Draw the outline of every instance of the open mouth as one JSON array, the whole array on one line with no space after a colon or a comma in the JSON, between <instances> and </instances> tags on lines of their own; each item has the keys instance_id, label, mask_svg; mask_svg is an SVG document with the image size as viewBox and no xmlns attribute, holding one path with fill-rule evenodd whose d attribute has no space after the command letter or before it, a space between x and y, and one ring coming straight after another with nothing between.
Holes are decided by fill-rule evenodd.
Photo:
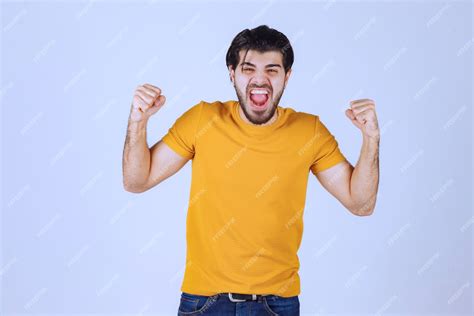
<instances>
[{"instance_id":1,"label":"open mouth","mask_svg":"<svg viewBox=\"0 0 474 316\"><path fill-rule=\"evenodd\" d=\"M269 91L265 89L252 89L249 94L250 104L252 107L258 111L261 111L266 109L269 103L270 98L269 93Z\"/></svg>"}]
</instances>

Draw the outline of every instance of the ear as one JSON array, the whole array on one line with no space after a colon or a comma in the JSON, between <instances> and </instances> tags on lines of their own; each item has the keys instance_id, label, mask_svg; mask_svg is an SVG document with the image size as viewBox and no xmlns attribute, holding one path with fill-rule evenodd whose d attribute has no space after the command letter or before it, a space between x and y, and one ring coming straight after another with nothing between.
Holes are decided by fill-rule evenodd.
<instances>
[{"instance_id":1,"label":"ear","mask_svg":"<svg viewBox=\"0 0 474 316\"><path fill-rule=\"evenodd\" d=\"M290 68L285 75L285 80L284 85L286 89L286 86L292 71L292 69Z\"/></svg>"},{"instance_id":2,"label":"ear","mask_svg":"<svg viewBox=\"0 0 474 316\"><path fill-rule=\"evenodd\" d=\"M235 77L235 72L231 65L228 67L229 73L229 77L231 82L234 83Z\"/></svg>"}]
</instances>

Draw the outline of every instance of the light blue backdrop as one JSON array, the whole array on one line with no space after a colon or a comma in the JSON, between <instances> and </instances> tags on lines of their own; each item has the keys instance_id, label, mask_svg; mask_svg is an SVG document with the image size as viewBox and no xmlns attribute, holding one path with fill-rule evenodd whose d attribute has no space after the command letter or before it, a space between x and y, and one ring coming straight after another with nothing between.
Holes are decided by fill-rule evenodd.
<instances>
[{"instance_id":1,"label":"light blue backdrop","mask_svg":"<svg viewBox=\"0 0 474 316\"><path fill-rule=\"evenodd\" d=\"M343 114L351 99L374 98L382 134L380 153L380 186L376 210L371 217L354 217L311 176L304 216L305 230L300 252L302 285L301 302L302 315L424 314L465 315L473 313L473 290L472 133L473 7L471 1L415 2L326 1L320 2L161 2L46 2L3 2L1 17L2 186L1 221L2 253L0 268L2 315L103 314L176 314L185 260L185 219L191 172L190 162L177 174L146 193L138 195L122 190L122 153L132 93L137 85L148 82L161 87L169 102L150 121L147 138L150 146L160 139L178 116L201 100L225 100L237 98L226 73L225 53L233 37L244 28L266 24L288 34L296 54L292 77L280 105L319 115L336 137L344 154L354 165L359 157L362 135Z\"/></svg>"}]
</instances>

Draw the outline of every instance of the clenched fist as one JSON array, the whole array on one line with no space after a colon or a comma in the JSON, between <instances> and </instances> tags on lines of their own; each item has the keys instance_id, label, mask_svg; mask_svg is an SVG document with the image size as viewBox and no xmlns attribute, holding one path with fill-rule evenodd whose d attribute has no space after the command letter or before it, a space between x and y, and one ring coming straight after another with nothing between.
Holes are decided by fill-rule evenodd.
<instances>
[{"instance_id":1,"label":"clenched fist","mask_svg":"<svg viewBox=\"0 0 474 316\"><path fill-rule=\"evenodd\" d=\"M378 140L380 137L380 133L378 125L378 120L376 115L375 106L375 101L368 99L361 99L357 100L350 101L350 108L345 111L346 116L350 119L355 126L361 130L364 135L372 139Z\"/></svg>"},{"instance_id":2,"label":"clenched fist","mask_svg":"<svg viewBox=\"0 0 474 316\"><path fill-rule=\"evenodd\" d=\"M161 89L152 85L148 84L144 84L138 86L135 91L133 98L131 111L130 116L130 120L136 122L146 121L151 116L157 112L164 104L166 100L165 96L161 94Z\"/></svg>"}]
</instances>

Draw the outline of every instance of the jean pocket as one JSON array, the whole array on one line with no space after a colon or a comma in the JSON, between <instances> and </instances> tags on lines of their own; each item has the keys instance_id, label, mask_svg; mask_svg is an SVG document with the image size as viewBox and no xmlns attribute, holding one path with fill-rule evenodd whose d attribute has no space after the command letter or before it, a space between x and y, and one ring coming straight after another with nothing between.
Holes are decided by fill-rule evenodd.
<instances>
[{"instance_id":1,"label":"jean pocket","mask_svg":"<svg viewBox=\"0 0 474 316\"><path fill-rule=\"evenodd\" d=\"M178 311L178 315L191 315L196 314L206 309L210 306L213 301L214 296L206 296L198 295L182 292L179 306Z\"/></svg>"},{"instance_id":2,"label":"jean pocket","mask_svg":"<svg viewBox=\"0 0 474 316\"><path fill-rule=\"evenodd\" d=\"M300 304L298 296L285 297L274 295L268 297L264 297L264 306L268 313L273 316L300 316Z\"/></svg>"}]
</instances>

